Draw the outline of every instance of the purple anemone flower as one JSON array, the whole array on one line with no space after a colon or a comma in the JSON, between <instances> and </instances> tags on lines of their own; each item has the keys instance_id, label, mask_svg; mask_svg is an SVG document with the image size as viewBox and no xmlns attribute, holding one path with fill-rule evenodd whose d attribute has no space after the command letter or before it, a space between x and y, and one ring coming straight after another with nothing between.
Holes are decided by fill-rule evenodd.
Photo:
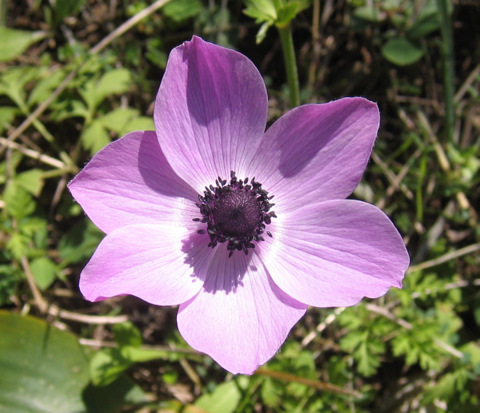
<instances>
[{"instance_id":1,"label":"purple anemone flower","mask_svg":"<svg viewBox=\"0 0 480 413\"><path fill-rule=\"evenodd\" d=\"M308 306L329 307L354 305L364 297L376 298L385 294L390 287L399 287L410 261L401 236L387 216L375 206L360 201L347 199L359 182L369 159L379 126L379 112L376 104L362 98L346 98L323 104L309 104L295 108L280 118L265 132L268 101L263 79L251 61L240 53L194 38L172 51L156 98L154 114L155 130L133 132L101 149L69 185L70 191L96 225L107 234L80 275L80 288L87 300L95 301L126 294L134 295L154 305L179 305L177 321L180 333L192 347L209 355L229 372L251 374L277 352L294 324L304 315Z\"/></svg>"}]
</instances>

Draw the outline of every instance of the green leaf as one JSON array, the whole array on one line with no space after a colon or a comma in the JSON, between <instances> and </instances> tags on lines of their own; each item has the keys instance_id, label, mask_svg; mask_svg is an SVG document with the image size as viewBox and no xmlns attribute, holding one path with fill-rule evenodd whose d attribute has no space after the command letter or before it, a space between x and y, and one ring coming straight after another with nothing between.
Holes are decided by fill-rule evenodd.
<instances>
[{"instance_id":1,"label":"green leaf","mask_svg":"<svg viewBox=\"0 0 480 413\"><path fill-rule=\"evenodd\" d=\"M119 135L122 136L132 131L143 130L143 131L147 130L151 131L155 129L154 123L152 117L140 116L141 117L136 117L132 119L126 124L122 130L120 130Z\"/></svg>"},{"instance_id":2,"label":"green leaf","mask_svg":"<svg viewBox=\"0 0 480 413\"><path fill-rule=\"evenodd\" d=\"M195 406L204 410L210 413L233 413L241 399L241 394L239 389L235 382L231 381L230 382L224 383L216 387L213 393L205 393L195 402Z\"/></svg>"},{"instance_id":3,"label":"green leaf","mask_svg":"<svg viewBox=\"0 0 480 413\"><path fill-rule=\"evenodd\" d=\"M163 13L169 18L178 23L188 19L199 15L202 11L202 2L199 0L178 0L167 3L163 8Z\"/></svg>"},{"instance_id":4,"label":"green leaf","mask_svg":"<svg viewBox=\"0 0 480 413\"><path fill-rule=\"evenodd\" d=\"M114 69L104 74L100 79L94 91L95 102L97 106L107 97L114 94L120 94L126 92L131 85L132 80L131 73L126 69Z\"/></svg>"},{"instance_id":5,"label":"green leaf","mask_svg":"<svg viewBox=\"0 0 480 413\"><path fill-rule=\"evenodd\" d=\"M4 107L0 107L0 133L1 133L8 128L12 124L15 117L19 112L18 108L12 107L2 106Z\"/></svg>"},{"instance_id":6,"label":"green leaf","mask_svg":"<svg viewBox=\"0 0 480 413\"><path fill-rule=\"evenodd\" d=\"M16 176L15 180L20 186L31 194L37 197L39 196L42 190L44 184L43 175L43 171L39 169L31 169L21 173Z\"/></svg>"},{"instance_id":7,"label":"green leaf","mask_svg":"<svg viewBox=\"0 0 480 413\"><path fill-rule=\"evenodd\" d=\"M3 62L9 61L22 54L29 46L37 41L46 37L46 32L40 31L32 32L13 29L5 27L0 27L0 61Z\"/></svg>"},{"instance_id":8,"label":"green leaf","mask_svg":"<svg viewBox=\"0 0 480 413\"><path fill-rule=\"evenodd\" d=\"M12 234L6 245L7 249L11 252L15 259L20 260L22 257L27 255L30 249L30 238L17 232Z\"/></svg>"},{"instance_id":9,"label":"green leaf","mask_svg":"<svg viewBox=\"0 0 480 413\"><path fill-rule=\"evenodd\" d=\"M4 193L4 197L3 199L6 205L6 209L10 215L20 220L21 219L31 214L35 209L35 203L32 197L19 183L15 181L11 181L8 185Z\"/></svg>"},{"instance_id":10,"label":"green leaf","mask_svg":"<svg viewBox=\"0 0 480 413\"><path fill-rule=\"evenodd\" d=\"M57 70L53 72L48 72L43 76L46 76L42 79L35 85L30 94L27 101L29 108L36 104L43 103L61 83L65 77L65 72L62 70Z\"/></svg>"},{"instance_id":11,"label":"green leaf","mask_svg":"<svg viewBox=\"0 0 480 413\"><path fill-rule=\"evenodd\" d=\"M168 352L140 348L131 346L123 346L125 347L103 349L94 354L91 360L90 367L90 372L93 383L98 386L105 386L111 383L115 380L126 370L135 363L168 358Z\"/></svg>"},{"instance_id":12,"label":"green leaf","mask_svg":"<svg viewBox=\"0 0 480 413\"><path fill-rule=\"evenodd\" d=\"M101 117L97 118L105 128L109 129L119 134L123 131L126 126L127 126L131 119L138 116L138 111L134 109L128 108L118 108ZM129 128L130 131L135 129Z\"/></svg>"},{"instance_id":13,"label":"green leaf","mask_svg":"<svg viewBox=\"0 0 480 413\"><path fill-rule=\"evenodd\" d=\"M82 7L85 4L86 0L58 0L54 2L54 22L55 26L59 26L66 17L76 14Z\"/></svg>"},{"instance_id":14,"label":"green leaf","mask_svg":"<svg viewBox=\"0 0 480 413\"><path fill-rule=\"evenodd\" d=\"M61 265L67 265L70 263L78 263L90 257L93 253L104 236L104 234L89 220L84 220L70 229L61 239L58 246L58 251L60 258L65 261Z\"/></svg>"},{"instance_id":15,"label":"green leaf","mask_svg":"<svg viewBox=\"0 0 480 413\"><path fill-rule=\"evenodd\" d=\"M256 23L260 23L269 22L274 23L277 19L277 11L273 0L246 0L245 3L247 7L244 11L245 14L250 17L255 19Z\"/></svg>"},{"instance_id":16,"label":"green leaf","mask_svg":"<svg viewBox=\"0 0 480 413\"><path fill-rule=\"evenodd\" d=\"M402 37L394 37L396 38L389 39L383 46L381 50L384 57L389 61L399 66L404 66L412 64L416 62L421 59L424 54L424 50L414 44L406 38Z\"/></svg>"},{"instance_id":17,"label":"green leaf","mask_svg":"<svg viewBox=\"0 0 480 413\"><path fill-rule=\"evenodd\" d=\"M101 120L95 120L88 126L84 129L81 135L81 140L84 148L90 151L92 155L99 151L108 144L111 140L110 136L106 130L103 126Z\"/></svg>"},{"instance_id":18,"label":"green leaf","mask_svg":"<svg viewBox=\"0 0 480 413\"><path fill-rule=\"evenodd\" d=\"M31 261L30 268L35 279L36 283L41 290L46 290L53 282L56 278L57 268L53 261L46 257L40 257Z\"/></svg>"},{"instance_id":19,"label":"green leaf","mask_svg":"<svg viewBox=\"0 0 480 413\"><path fill-rule=\"evenodd\" d=\"M116 380L132 363L130 360L124 358L118 348L108 348L97 351L93 356L90 363L90 374L93 384L97 386L105 386Z\"/></svg>"},{"instance_id":20,"label":"green leaf","mask_svg":"<svg viewBox=\"0 0 480 413\"><path fill-rule=\"evenodd\" d=\"M140 406L148 403L149 399L146 394L139 386L135 384L125 375L121 375L119 378L109 385L102 387L97 387L90 384L83 393L83 398L86 405L88 413L117 413L123 411L121 407L125 405L132 406Z\"/></svg>"},{"instance_id":21,"label":"green leaf","mask_svg":"<svg viewBox=\"0 0 480 413\"><path fill-rule=\"evenodd\" d=\"M113 326L113 330L115 341L121 346L125 346L129 345L135 347L140 347L142 343L142 339L141 332L137 329L133 323L129 322L123 322L125 323L120 323Z\"/></svg>"},{"instance_id":22,"label":"green leaf","mask_svg":"<svg viewBox=\"0 0 480 413\"><path fill-rule=\"evenodd\" d=\"M88 361L76 337L69 333L57 329L38 319L0 311L0 372L0 405L4 413L28 412L33 413L68 412L84 412L85 408L82 399L82 391L89 381L88 370Z\"/></svg>"},{"instance_id":23,"label":"green leaf","mask_svg":"<svg viewBox=\"0 0 480 413\"><path fill-rule=\"evenodd\" d=\"M364 20L377 23L385 19L385 15L377 6L371 5L373 6L362 6L355 9L353 15L355 17Z\"/></svg>"}]
</instances>

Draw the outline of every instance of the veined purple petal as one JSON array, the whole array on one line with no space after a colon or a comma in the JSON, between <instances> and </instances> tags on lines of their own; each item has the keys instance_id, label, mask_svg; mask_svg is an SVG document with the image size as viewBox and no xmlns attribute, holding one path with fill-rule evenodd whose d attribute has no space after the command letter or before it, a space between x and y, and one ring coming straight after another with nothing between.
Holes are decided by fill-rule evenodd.
<instances>
[{"instance_id":1,"label":"veined purple petal","mask_svg":"<svg viewBox=\"0 0 480 413\"><path fill-rule=\"evenodd\" d=\"M190 235L186 229L174 225L162 224L160 225L133 225L121 227L109 233L100 244L89 262L82 272L80 279L80 290L89 301L96 301L115 296L128 294L136 296L150 303L157 305L176 305L187 301L200 291L211 254L204 244L203 254L197 258L195 269L190 263L189 254L197 254L191 249L186 249L184 240Z\"/></svg>"},{"instance_id":2,"label":"veined purple petal","mask_svg":"<svg viewBox=\"0 0 480 413\"><path fill-rule=\"evenodd\" d=\"M360 201L350 200L332 200L309 205L299 209L285 217L279 225L273 240L268 240L270 245L262 245L262 259L276 284L285 292L296 299L309 305L320 307L349 306L357 303L364 297L377 298L385 294L390 287L401 287L401 282L409 263L409 257L399 233L386 215L375 206Z\"/></svg>"},{"instance_id":3,"label":"veined purple petal","mask_svg":"<svg viewBox=\"0 0 480 413\"><path fill-rule=\"evenodd\" d=\"M122 226L136 224L157 224L161 222L177 222L179 226L192 226L192 218L198 215L198 209L195 205L197 198L196 192L176 175L166 160L160 148L155 132L133 132L107 146L97 154L71 182L68 187L74 197L94 223L102 230L107 233Z\"/></svg>"},{"instance_id":4,"label":"veined purple petal","mask_svg":"<svg viewBox=\"0 0 480 413\"><path fill-rule=\"evenodd\" d=\"M193 39L174 49L169 56L166 70L155 103L154 117L158 139L168 161L177 174L200 193L206 185L212 184L218 176L228 180L231 169L242 175L246 172L245 168L255 153L265 129L267 114L267 97L265 85L261 76L251 61L239 53L204 41L195 35Z\"/></svg>"},{"instance_id":5,"label":"veined purple petal","mask_svg":"<svg viewBox=\"0 0 480 413\"><path fill-rule=\"evenodd\" d=\"M273 282L256 254L235 254L228 260L226 250L222 247L218 248L209 266L207 279L200 293L189 301L180 306L177 319L179 330L186 341L194 348L209 355L227 370L233 373L251 374L276 353L293 326L305 313L307 306L298 302L281 291Z\"/></svg>"},{"instance_id":6,"label":"veined purple petal","mask_svg":"<svg viewBox=\"0 0 480 413\"><path fill-rule=\"evenodd\" d=\"M345 198L351 194L359 182L369 159L379 125L379 114L377 105L363 98L344 98L330 103L305 105L291 110L275 122L267 131L252 164L253 172L248 172L257 178L269 192L275 195L276 212L288 211L320 200Z\"/></svg>"}]
</instances>

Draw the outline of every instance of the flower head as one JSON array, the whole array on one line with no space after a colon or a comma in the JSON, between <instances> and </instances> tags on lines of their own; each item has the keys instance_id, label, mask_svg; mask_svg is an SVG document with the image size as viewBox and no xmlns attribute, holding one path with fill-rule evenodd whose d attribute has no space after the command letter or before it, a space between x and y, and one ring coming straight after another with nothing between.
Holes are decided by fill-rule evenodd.
<instances>
[{"instance_id":1,"label":"flower head","mask_svg":"<svg viewBox=\"0 0 480 413\"><path fill-rule=\"evenodd\" d=\"M346 98L324 104L311 104L295 108L280 118L265 132L267 116L267 93L261 76L250 60L238 53L195 37L171 52L155 103L155 131L133 132L107 146L93 158L69 185L70 191L96 225L107 234L81 274L80 289L88 300L95 301L128 293L156 305L179 305L177 321L181 334L192 347L208 354L226 369L234 373L251 373L275 354L293 326L304 314L308 306L326 307L355 305L364 297L376 298L384 295L391 286L400 287L409 259L401 237L387 216L375 206L359 201L346 199L358 184L368 161L379 127L379 113L376 104L362 98Z\"/></svg>"}]
</instances>

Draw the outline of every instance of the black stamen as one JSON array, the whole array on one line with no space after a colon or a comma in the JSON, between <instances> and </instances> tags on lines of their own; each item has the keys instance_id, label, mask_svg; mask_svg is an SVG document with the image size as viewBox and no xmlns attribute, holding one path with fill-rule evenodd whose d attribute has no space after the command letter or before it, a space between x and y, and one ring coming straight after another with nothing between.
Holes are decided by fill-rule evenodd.
<instances>
[{"instance_id":1,"label":"black stamen","mask_svg":"<svg viewBox=\"0 0 480 413\"><path fill-rule=\"evenodd\" d=\"M261 235L267 225L271 223L271 218L275 218L276 214L270 210L273 205L268 201L274 196L269 196L260 183L253 178L249 181L248 177L243 180L237 178L235 172L231 170L229 183L220 177L215 180L216 188L212 185L206 186L203 196L198 196L200 203L196 203L202 215L202 219L194 217L193 221L207 223L207 230L198 230L197 233L202 234L208 233L210 240L208 246L213 248L219 243L227 242L227 248L230 258L235 250L242 251L248 256L248 249L255 248L254 242L259 242L265 240ZM271 233L267 230L267 234L271 237Z\"/></svg>"}]
</instances>

